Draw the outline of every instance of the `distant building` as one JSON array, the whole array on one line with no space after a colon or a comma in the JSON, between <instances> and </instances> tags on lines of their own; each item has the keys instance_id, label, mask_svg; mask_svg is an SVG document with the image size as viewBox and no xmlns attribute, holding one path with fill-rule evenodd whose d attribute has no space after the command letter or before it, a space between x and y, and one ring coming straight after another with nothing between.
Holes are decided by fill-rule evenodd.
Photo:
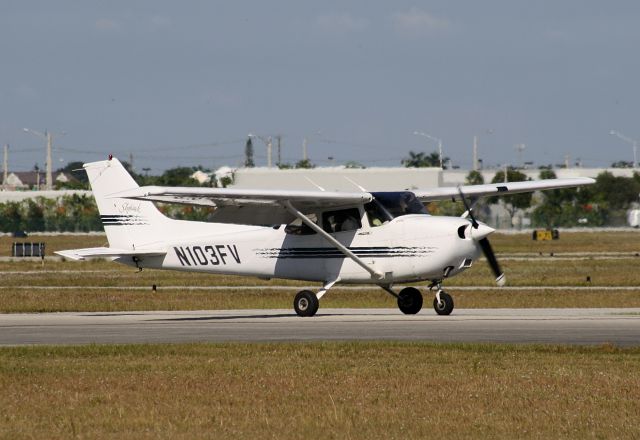
<instances>
[{"instance_id":1,"label":"distant building","mask_svg":"<svg viewBox=\"0 0 640 440\"><path fill-rule=\"evenodd\" d=\"M367 191L398 191L410 189L427 188L442 186L442 170L438 168L373 168L359 169L340 167L328 167L326 168L300 169L255 168L240 168L234 171L234 188L284 189L313 190L322 189L328 191L358 191L362 188Z\"/></svg>"},{"instance_id":2,"label":"distant building","mask_svg":"<svg viewBox=\"0 0 640 440\"><path fill-rule=\"evenodd\" d=\"M2 189L8 191L13 191L38 190L43 188L46 184L46 174L41 171L25 171L21 172L8 172L7 181L3 182ZM66 183L74 179L61 172L54 175L54 182L61 183Z\"/></svg>"},{"instance_id":3,"label":"distant building","mask_svg":"<svg viewBox=\"0 0 640 440\"><path fill-rule=\"evenodd\" d=\"M238 188L291 189L311 190L320 187L328 191L357 191L359 187L372 191L413 189L465 185L470 170L455 169L425 168L386 167L357 169L338 167L328 167L309 169L283 169L263 167L259 168L238 168L229 173L233 178L233 186ZM558 178L588 177L595 178L603 172L608 172L618 177L631 177L639 170L630 168L560 168L552 170ZM485 183L489 183L501 169L486 169L480 171ZM539 180L540 169L517 169L533 180Z\"/></svg>"},{"instance_id":4,"label":"distant building","mask_svg":"<svg viewBox=\"0 0 640 440\"><path fill-rule=\"evenodd\" d=\"M207 173L200 170L196 170L190 177L195 180L199 182L198 183L202 185L210 182L211 180L211 176Z\"/></svg>"}]
</instances>

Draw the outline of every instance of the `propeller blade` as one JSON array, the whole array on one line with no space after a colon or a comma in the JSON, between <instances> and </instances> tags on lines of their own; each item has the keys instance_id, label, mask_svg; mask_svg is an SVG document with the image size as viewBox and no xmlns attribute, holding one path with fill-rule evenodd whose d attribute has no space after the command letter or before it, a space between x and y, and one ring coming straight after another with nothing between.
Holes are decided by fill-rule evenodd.
<instances>
[{"instance_id":1,"label":"propeller blade","mask_svg":"<svg viewBox=\"0 0 640 440\"><path fill-rule=\"evenodd\" d=\"M469 206L463 193L460 187L458 185L458 191L466 211L470 217L473 228L477 229L478 227L478 223L474 217L472 208Z\"/></svg>"},{"instance_id":2,"label":"propeller blade","mask_svg":"<svg viewBox=\"0 0 640 440\"><path fill-rule=\"evenodd\" d=\"M496 283L501 287L505 284L506 280L504 273L501 269L488 239L487 238L483 238L478 241L487 260L496 278Z\"/></svg>"}]
</instances>

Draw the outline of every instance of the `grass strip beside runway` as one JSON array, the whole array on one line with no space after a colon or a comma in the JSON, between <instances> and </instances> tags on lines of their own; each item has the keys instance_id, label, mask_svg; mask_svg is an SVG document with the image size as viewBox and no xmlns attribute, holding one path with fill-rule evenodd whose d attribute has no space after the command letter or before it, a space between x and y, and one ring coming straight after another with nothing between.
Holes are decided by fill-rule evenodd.
<instances>
[{"instance_id":1,"label":"grass strip beside runway","mask_svg":"<svg viewBox=\"0 0 640 440\"><path fill-rule=\"evenodd\" d=\"M640 349L623 349L612 347L579 347L367 342L363 343L138 345L1 348L0 358L0 438L299 438L570 438L637 438L640 434Z\"/></svg>"},{"instance_id":2,"label":"grass strip beside runway","mask_svg":"<svg viewBox=\"0 0 640 440\"><path fill-rule=\"evenodd\" d=\"M215 290L180 288L152 290L106 289L93 289L89 287L74 289L52 288L33 290L24 289L0 290L0 313L67 312L84 312L211 310L246 309L290 309L293 315L292 305L295 289L277 290L256 288L251 290L235 289ZM573 290L569 288L561 290L540 288L533 290L511 290L507 288L497 289L459 290L453 289L448 290L454 297L456 308L569 308L640 307L640 288L633 290ZM396 300L378 288L373 287L369 290L348 290L337 287L322 298L321 308L396 308ZM434 313L431 304L433 296L426 291L422 313Z\"/></svg>"}]
</instances>

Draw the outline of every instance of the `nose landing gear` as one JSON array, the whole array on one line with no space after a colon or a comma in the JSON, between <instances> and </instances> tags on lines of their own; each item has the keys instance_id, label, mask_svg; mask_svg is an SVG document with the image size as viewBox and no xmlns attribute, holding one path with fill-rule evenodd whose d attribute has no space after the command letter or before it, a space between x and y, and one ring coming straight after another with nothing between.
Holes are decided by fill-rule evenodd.
<instances>
[{"instance_id":1,"label":"nose landing gear","mask_svg":"<svg viewBox=\"0 0 640 440\"><path fill-rule=\"evenodd\" d=\"M453 311L454 305L453 298L449 294L442 290L440 290L436 295L433 301L433 305L434 309L438 315L449 315Z\"/></svg>"},{"instance_id":2,"label":"nose landing gear","mask_svg":"<svg viewBox=\"0 0 640 440\"><path fill-rule=\"evenodd\" d=\"M452 297L446 291L442 290L440 281L434 281L429 287L430 290L437 289L437 292L433 301L433 305L434 309L438 315L450 315L454 308L454 302Z\"/></svg>"}]
</instances>

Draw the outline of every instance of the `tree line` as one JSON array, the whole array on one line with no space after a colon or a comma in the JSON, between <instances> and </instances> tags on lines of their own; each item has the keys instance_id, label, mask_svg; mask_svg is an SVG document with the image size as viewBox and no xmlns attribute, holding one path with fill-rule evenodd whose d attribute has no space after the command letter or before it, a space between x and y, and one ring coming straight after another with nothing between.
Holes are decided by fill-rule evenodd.
<instances>
[{"instance_id":1,"label":"tree line","mask_svg":"<svg viewBox=\"0 0 640 440\"><path fill-rule=\"evenodd\" d=\"M40 197L27 199L17 202L13 201L0 203L0 232L12 233L17 231L36 232L83 232L102 231L103 227L95 200L92 196L74 194L62 196L56 199ZM195 207L187 205L180 205L158 204L159 210L169 217L177 219L200 221L206 221L213 212L213 208L205 207Z\"/></svg>"}]
</instances>

